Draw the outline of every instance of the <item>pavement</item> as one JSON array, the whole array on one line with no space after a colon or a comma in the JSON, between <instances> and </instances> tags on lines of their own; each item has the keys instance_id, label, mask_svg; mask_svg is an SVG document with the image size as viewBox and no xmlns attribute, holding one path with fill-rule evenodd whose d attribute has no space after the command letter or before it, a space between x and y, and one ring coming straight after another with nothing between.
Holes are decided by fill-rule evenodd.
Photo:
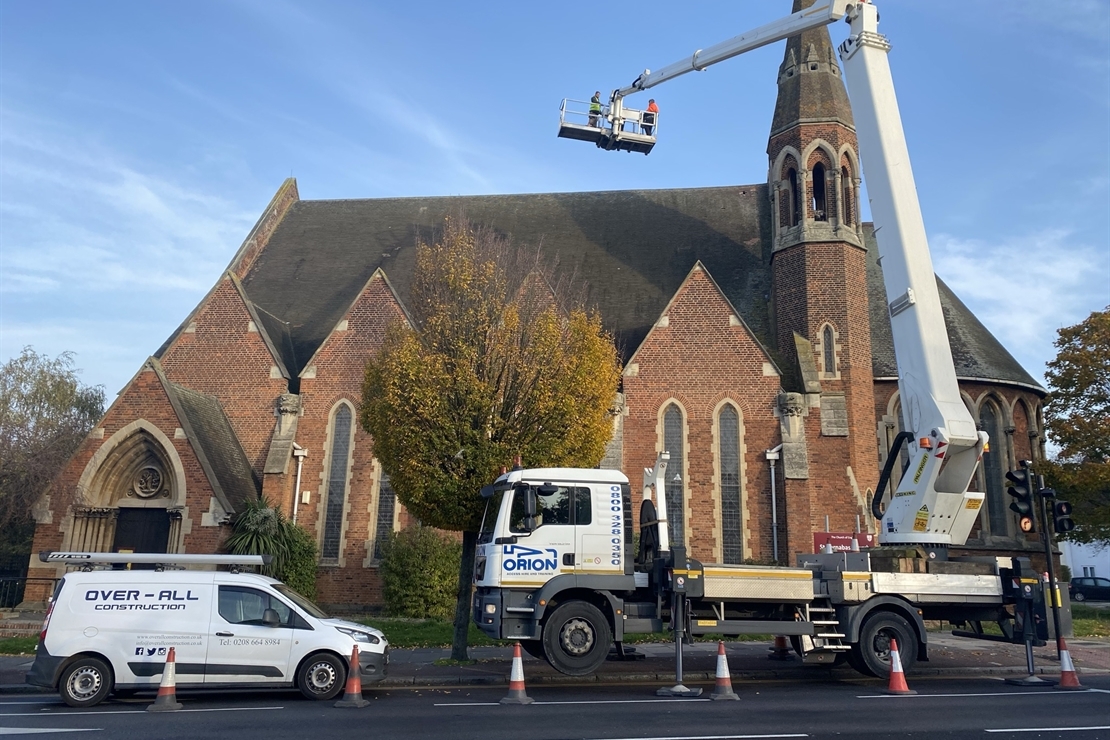
<instances>
[{"instance_id":1,"label":"pavement","mask_svg":"<svg viewBox=\"0 0 1110 740\"><path fill-rule=\"evenodd\" d=\"M449 648L391 649L388 675L381 683L367 684L364 688L448 687L464 685L507 685L511 667L512 647L470 648L469 655L474 662L462 665L451 663ZM929 661L920 661L906 674L911 684L915 676L1022 676L1027 674L1024 646L955 637L945 633L929 633ZM571 686L632 683L670 685L676 683L674 644L664 643L634 646L643 657L633 660L608 660L593 676L571 677L556 672L545 662L524 654L523 665L526 683ZM770 660L770 642L727 642L726 649L732 681L813 681L852 680L864 678L850 668L803 664L797 657L787 661ZM1076 638L1068 641L1069 653L1079 673L1110 674L1110 639ZM696 643L683 648L683 683L704 684L715 681L717 643ZM0 656L0 694L41 692L23 682L34 656ZM1050 675L1060 673L1054 644L1034 649L1035 673Z\"/></svg>"}]
</instances>

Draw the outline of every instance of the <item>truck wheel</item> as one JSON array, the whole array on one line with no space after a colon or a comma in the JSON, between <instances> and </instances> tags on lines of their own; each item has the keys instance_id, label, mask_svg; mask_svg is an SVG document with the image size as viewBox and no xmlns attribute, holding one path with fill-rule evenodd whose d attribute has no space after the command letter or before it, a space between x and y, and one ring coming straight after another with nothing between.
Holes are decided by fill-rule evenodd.
<instances>
[{"instance_id":1,"label":"truck wheel","mask_svg":"<svg viewBox=\"0 0 1110 740\"><path fill-rule=\"evenodd\" d=\"M113 679L110 667L98 658L86 657L74 661L63 671L59 685L60 694L67 705L74 707L88 707L98 704L107 697L112 687Z\"/></svg>"},{"instance_id":2,"label":"truck wheel","mask_svg":"<svg viewBox=\"0 0 1110 740\"><path fill-rule=\"evenodd\" d=\"M543 645L546 658L553 667L566 675L581 676L593 673L601 666L607 657L612 637L608 621L598 608L588 603L580 601L570 601L558 607L547 620L543 630Z\"/></svg>"},{"instance_id":3,"label":"truck wheel","mask_svg":"<svg viewBox=\"0 0 1110 740\"><path fill-rule=\"evenodd\" d=\"M542 640L522 640L520 643L524 651L531 656L540 660L545 660L546 658Z\"/></svg>"},{"instance_id":4,"label":"truck wheel","mask_svg":"<svg viewBox=\"0 0 1110 740\"><path fill-rule=\"evenodd\" d=\"M306 698L314 700L329 700L335 698L344 687L347 675L347 667L344 661L329 653L317 653L310 656L301 664L296 677L297 687Z\"/></svg>"},{"instance_id":5,"label":"truck wheel","mask_svg":"<svg viewBox=\"0 0 1110 740\"><path fill-rule=\"evenodd\" d=\"M888 677L891 670L890 638L897 639L900 660L904 670L908 671L916 661L918 641L914 629L904 618L891 612L880 612L869 617L861 628L859 642L852 646L852 666L866 675L882 678Z\"/></svg>"}]
</instances>

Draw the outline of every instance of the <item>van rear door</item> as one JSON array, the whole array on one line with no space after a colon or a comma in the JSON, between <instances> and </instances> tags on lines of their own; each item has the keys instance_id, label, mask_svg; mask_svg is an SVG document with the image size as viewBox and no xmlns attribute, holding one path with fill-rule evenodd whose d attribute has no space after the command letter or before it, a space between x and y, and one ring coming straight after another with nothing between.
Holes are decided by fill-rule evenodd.
<instances>
[{"instance_id":1,"label":"van rear door","mask_svg":"<svg viewBox=\"0 0 1110 740\"><path fill-rule=\"evenodd\" d=\"M205 677L205 684L240 683L272 683L291 682L293 670L289 663L296 613L288 604L266 590L253 586L219 582L210 623L209 644ZM264 621L268 610L273 610L278 618L278 626L267 625Z\"/></svg>"},{"instance_id":2,"label":"van rear door","mask_svg":"<svg viewBox=\"0 0 1110 740\"><path fill-rule=\"evenodd\" d=\"M203 583L203 575L194 580L151 572L100 572L67 574L67 590L53 614L47 646L61 656L83 652L99 652L110 659L117 684L127 686L158 685L171 646L176 649L176 673L179 684L201 683L206 651L205 640L210 610L210 583Z\"/></svg>"}]
</instances>

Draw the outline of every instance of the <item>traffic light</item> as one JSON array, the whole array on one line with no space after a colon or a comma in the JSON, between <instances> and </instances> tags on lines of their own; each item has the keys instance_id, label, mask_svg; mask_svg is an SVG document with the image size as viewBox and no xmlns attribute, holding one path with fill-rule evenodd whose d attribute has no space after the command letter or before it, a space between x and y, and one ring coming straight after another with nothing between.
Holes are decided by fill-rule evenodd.
<instances>
[{"instance_id":1,"label":"traffic light","mask_svg":"<svg viewBox=\"0 0 1110 740\"><path fill-rule=\"evenodd\" d=\"M1075 524L1071 516L1073 507L1070 502L1058 500L1054 502L1053 510L1054 518L1054 531L1058 534L1064 534L1070 532L1075 529Z\"/></svg>"},{"instance_id":2,"label":"traffic light","mask_svg":"<svg viewBox=\"0 0 1110 740\"><path fill-rule=\"evenodd\" d=\"M1005 477L1011 484L1007 489L1007 493L1014 498L1008 507L1019 515L1019 527L1022 532L1030 533L1035 531L1034 498L1034 489L1031 472L1027 467L1007 472Z\"/></svg>"}]
</instances>

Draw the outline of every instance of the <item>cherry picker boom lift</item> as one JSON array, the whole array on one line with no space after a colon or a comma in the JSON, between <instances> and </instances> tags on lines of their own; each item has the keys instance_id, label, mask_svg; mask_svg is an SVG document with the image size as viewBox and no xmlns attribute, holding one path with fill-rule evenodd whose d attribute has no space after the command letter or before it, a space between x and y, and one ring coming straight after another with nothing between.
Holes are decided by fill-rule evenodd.
<instances>
[{"instance_id":1,"label":"cherry picker boom lift","mask_svg":"<svg viewBox=\"0 0 1110 740\"><path fill-rule=\"evenodd\" d=\"M770 43L846 18L850 37L839 46L869 192L894 339L905 428L888 457L872 507L880 523L880 547L857 552L799 554L797 567L702 564L670 540L666 504L668 452L660 452L653 468L645 469L638 552L634 552L631 485L620 471L564 468L514 469L481 490L487 502L475 558L473 620L490 637L520 640L525 649L567 674L584 675L600 667L614 641L621 652L625 634L661 631L669 620L679 646L683 634L769 634L790 636L796 651L810 662L831 662L842 655L859 671L878 676L889 673L891 640L896 637L905 668L927 657L926 618L972 626L971 636L1028 644L1033 618L1027 599L1044 615L1043 592L1026 559L1003 557L949 556L948 547L964 545L981 509L985 494L967 490L988 441L961 400L887 57L890 45L877 30L877 8L861 0L820 0L811 7L709 48L655 72L645 70L628 86L614 91L596 121L569 123L567 100L560 115L560 137L591 141L602 149L650 152L657 130L644 134L642 112L623 105L626 97ZM901 443L907 443L910 462L884 511L878 509ZM997 622L1002 636L985 635L982 623ZM927 557L900 557L912 548Z\"/></svg>"}]
</instances>

